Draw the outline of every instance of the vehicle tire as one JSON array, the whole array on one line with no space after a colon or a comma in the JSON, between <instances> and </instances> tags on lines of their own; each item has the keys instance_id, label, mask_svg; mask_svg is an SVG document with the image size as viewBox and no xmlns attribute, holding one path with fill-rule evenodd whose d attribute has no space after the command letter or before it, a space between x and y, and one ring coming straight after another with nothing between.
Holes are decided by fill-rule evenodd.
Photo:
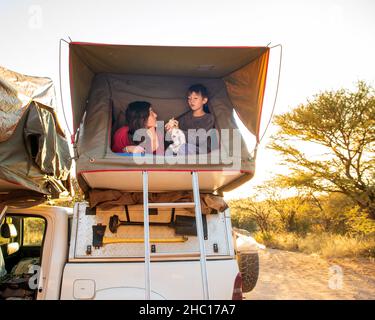
<instances>
[{"instance_id":1,"label":"vehicle tire","mask_svg":"<svg viewBox=\"0 0 375 320\"><path fill-rule=\"evenodd\" d=\"M238 263L242 278L242 290L244 293L252 291L255 287L258 279L259 273L259 256L257 252L255 253L239 253L238 258Z\"/></svg>"}]
</instances>

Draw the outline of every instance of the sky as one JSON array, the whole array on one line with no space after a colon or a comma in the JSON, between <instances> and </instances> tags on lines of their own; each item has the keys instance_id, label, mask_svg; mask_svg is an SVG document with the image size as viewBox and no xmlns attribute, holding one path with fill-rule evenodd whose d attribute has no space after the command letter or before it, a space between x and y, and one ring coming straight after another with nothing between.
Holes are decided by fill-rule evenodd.
<instances>
[{"instance_id":1,"label":"sky","mask_svg":"<svg viewBox=\"0 0 375 320\"><path fill-rule=\"evenodd\" d=\"M375 86L375 0L317 0L313 1L293 0L232 1L192 0L187 1L157 0L122 0L91 1L85 0L41 0L37 1L15 0L0 0L0 65L17 72L29 75L50 77L55 82L57 96L60 98L59 79L59 39L91 42L148 45L221 46L261 46L283 44L282 65L278 97L275 107L275 115L287 112L322 91L343 88L353 89L357 80L364 80ZM254 186L272 178L274 174L287 171L277 163L281 160L274 152L266 148L270 135L276 132L276 127L271 124L258 150L257 165L254 178L231 193L226 194L226 198L237 198L252 195ZM273 48L271 52L261 128L262 133L270 115L275 97L280 53L279 48ZM63 43L62 47L61 80L63 103L70 124L70 96L68 82L67 45ZM57 112L62 116L60 99Z\"/></svg>"}]
</instances>

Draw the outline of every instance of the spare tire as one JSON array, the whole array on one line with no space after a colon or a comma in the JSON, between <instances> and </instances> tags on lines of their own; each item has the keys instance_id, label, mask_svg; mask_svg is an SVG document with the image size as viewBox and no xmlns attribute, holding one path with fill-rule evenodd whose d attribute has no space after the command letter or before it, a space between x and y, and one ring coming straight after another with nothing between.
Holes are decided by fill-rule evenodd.
<instances>
[{"instance_id":1,"label":"spare tire","mask_svg":"<svg viewBox=\"0 0 375 320\"><path fill-rule=\"evenodd\" d=\"M238 253L238 263L242 278L242 290L244 293L252 291L255 287L258 279L259 273L259 257L258 252L254 253Z\"/></svg>"}]
</instances>

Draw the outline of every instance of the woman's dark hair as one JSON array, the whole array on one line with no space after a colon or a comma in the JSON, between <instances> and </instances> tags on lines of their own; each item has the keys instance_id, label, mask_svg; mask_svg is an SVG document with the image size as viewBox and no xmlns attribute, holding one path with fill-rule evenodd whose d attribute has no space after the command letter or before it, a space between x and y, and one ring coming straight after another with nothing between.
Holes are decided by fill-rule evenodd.
<instances>
[{"instance_id":1,"label":"woman's dark hair","mask_svg":"<svg viewBox=\"0 0 375 320\"><path fill-rule=\"evenodd\" d=\"M188 96L192 93L201 94L202 97L208 99L208 91L206 87L204 85L200 84L194 84L188 88L187 95ZM204 112L206 113L210 113L208 105L208 103L206 103L203 108Z\"/></svg>"},{"instance_id":2,"label":"woman's dark hair","mask_svg":"<svg viewBox=\"0 0 375 320\"><path fill-rule=\"evenodd\" d=\"M145 128L150 114L150 109L151 105L149 102L141 101L136 101L129 104L125 114L126 116L127 123L129 128L129 136L134 143L133 138L134 133L139 129L144 128ZM138 145L141 142L137 142Z\"/></svg>"}]
</instances>

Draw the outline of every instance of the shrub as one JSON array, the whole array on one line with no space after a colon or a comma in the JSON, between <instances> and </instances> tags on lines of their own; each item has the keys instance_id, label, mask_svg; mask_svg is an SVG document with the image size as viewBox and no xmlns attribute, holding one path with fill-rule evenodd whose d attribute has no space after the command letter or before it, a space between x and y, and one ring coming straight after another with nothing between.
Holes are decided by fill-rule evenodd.
<instances>
[{"instance_id":1,"label":"shrub","mask_svg":"<svg viewBox=\"0 0 375 320\"><path fill-rule=\"evenodd\" d=\"M375 257L375 237L371 236L370 237L348 236L333 234L324 232L315 234L310 233L304 237L301 237L295 233L273 233L263 234L258 231L255 235L255 239L260 243L264 244L268 247L278 249L292 251L299 251L308 254L318 254L325 258L342 257Z\"/></svg>"},{"instance_id":2,"label":"shrub","mask_svg":"<svg viewBox=\"0 0 375 320\"><path fill-rule=\"evenodd\" d=\"M348 229L347 233L354 236L358 235L361 236L366 236L375 235L375 221L369 218L367 211L362 210L357 206L346 212L346 224Z\"/></svg>"}]
</instances>

